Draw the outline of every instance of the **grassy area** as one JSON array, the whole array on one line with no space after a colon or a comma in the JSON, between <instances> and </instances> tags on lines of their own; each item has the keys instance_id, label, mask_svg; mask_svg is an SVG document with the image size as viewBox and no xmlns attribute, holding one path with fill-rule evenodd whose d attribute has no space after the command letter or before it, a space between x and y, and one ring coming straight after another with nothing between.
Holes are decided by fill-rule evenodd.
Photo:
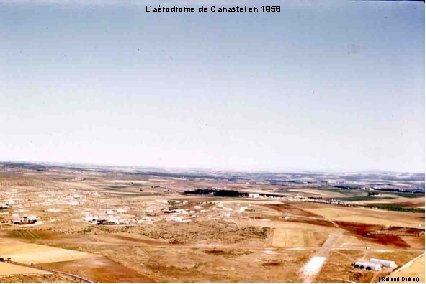
<instances>
[{"instance_id":1,"label":"grassy area","mask_svg":"<svg viewBox=\"0 0 426 284\"><path fill-rule=\"evenodd\" d=\"M396 196L394 197L371 196L365 195L359 195L363 193L363 191L355 189L347 189L337 188L329 187L331 188L327 188L321 189L321 190L333 192L337 192L346 195L347 197L334 198L343 201L362 201L380 199L390 199L395 198L399 196L400 197L413 198L423 197L426 195L423 193L409 193L390 191L377 191L377 193L391 195Z\"/></svg>"},{"instance_id":2,"label":"grassy area","mask_svg":"<svg viewBox=\"0 0 426 284\"><path fill-rule=\"evenodd\" d=\"M423 193L410 193L394 192L387 192L385 193L390 194L403 197L410 198L414 198L423 197L426 195Z\"/></svg>"},{"instance_id":3,"label":"grassy area","mask_svg":"<svg viewBox=\"0 0 426 284\"><path fill-rule=\"evenodd\" d=\"M364 207L372 208L376 208L381 209L392 211L407 212L412 212L425 213L425 209L423 208L414 208L404 207L400 205L396 204L367 204L369 205L364 205Z\"/></svg>"},{"instance_id":4,"label":"grassy area","mask_svg":"<svg viewBox=\"0 0 426 284\"><path fill-rule=\"evenodd\" d=\"M320 190L324 191L337 192L346 195L356 195L360 193L360 190L350 189L346 189L330 187L326 187L328 188L321 188Z\"/></svg>"},{"instance_id":5,"label":"grassy area","mask_svg":"<svg viewBox=\"0 0 426 284\"><path fill-rule=\"evenodd\" d=\"M335 198L335 199L343 201L359 201L374 200L391 199L393 199L393 197L389 197L375 196L363 195L360 195L356 196L347 197L339 198Z\"/></svg>"}]
</instances>

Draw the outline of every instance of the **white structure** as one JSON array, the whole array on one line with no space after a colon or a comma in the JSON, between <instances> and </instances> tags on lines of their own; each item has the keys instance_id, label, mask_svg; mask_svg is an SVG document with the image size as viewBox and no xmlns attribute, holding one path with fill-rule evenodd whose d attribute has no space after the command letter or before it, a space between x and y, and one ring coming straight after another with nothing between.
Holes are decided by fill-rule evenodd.
<instances>
[{"instance_id":1,"label":"white structure","mask_svg":"<svg viewBox=\"0 0 426 284\"><path fill-rule=\"evenodd\" d=\"M50 208L46 210L48 211L47 212L55 213L62 212L62 209L56 208Z\"/></svg>"},{"instance_id":2,"label":"white structure","mask_svg":"<svg viewBox=\"0 0 426 284\"><path fill-rule=\"evenodd\" d=\"M70 200L70 202L69 200L67 204L69 205L76 206L80 204L79 201L75 200Z\"/></svg>"},{"instance_id":3,"label":"white structure","mask_svg":"<svg viewBox=\"0 0 426 284\"><path fill-rule=\"evenodd\" d=\"M109 219L108 217L106 221L108 225L109 224L116 224L114 225L120 224L120 222L118 218L114 217L109 217Z\"/></svg>"},{"instance_id":4,"label":"white structure","mask_svg":"<svg viewBox=\"0 0 426 284\"><path fill-rule=\"evenodd\" d=\"M99 218L98 216L86 215L88 216L86 216L82 219L86 222L96 224Z\"/></svg>"},{"instance_id":5,"label":"white structure","mask_svg":"<svg viewBox=\"0 0 426 284\"><path fill-rule=\"evenodd\" d=\"M153 224L153 219L149 217L143 217L143 218L138 220L137 223L140 224Z\"/></svg>"},{"instance_id":6,"label":"white structure","mask_svg":"<svg viewBox=\"0 0 426 284\"><path fill-rule=\"evenodd\" d=\"M172 216L168 218L170 219L168 220L181 223L187 223L192 221L189 219L183 219L183 217L179 216Z\"/></svg>"},{"instance_id":7,"label":"white structure","mask_svg":"<svg viewBox=\"0 0 426 284\"><path fill-rule=\"evenodd\" d=\"M33 215L26 215L20 216L17 214L13 214L12 217L12 223L15 224L34 224L38 222L39 221L37 216Z\"/></svg>"},{"instance_id":8,"label":"white structure","mask_svg":"<svg viewBox=\"0 0 426 284\"><path fill-rule=\"evenodd\" d=\"M245 206L241 206L239 210L240 213L246 212L245 211L249 208Z\"/></svg>"},{"instance_id":9,"label":"white structure","mask_svg":"<svg viewBox=\"0 0 426 284\"><path fill-rule=\"evenodd\" d=\"M6 203L2 203L1 205L0 203L0 209L9 209L10 207L10 205Z\"/></svg>"},{"instance_id":10,"label":"white structure","mask_svg":"<svg viewBox=\"0 0 426 284\"><path fill-rule=\"evenodd\" d=\"M370 262L366 261L358 261L353 264L354 268L364 269L369 270L374 270L378 271L381 270L382 266L381 264L377 263Z\"/></svg>"},{"instance_id":11,"label":"white structure","mask_svg":"<svg viewBox=\"0 0 426 284\"><path fill-rule=\"evenodd\" d=\"M128 209L126 208L120 208L116 209L116 212L120 214L127 213L128 211Z\"/></svg>"},{"instance_id":12,"label":"white structure","mask_svg":"<svg viewBox=\"0 0 426 284\"><path fill-rule=\"evenodd\" d=\"M394 261L386 260L371 258L370 257L370 262L379 264L383 266L383 267L396 268L397 266L395 262Z\"/></svg>"}]
</instances>

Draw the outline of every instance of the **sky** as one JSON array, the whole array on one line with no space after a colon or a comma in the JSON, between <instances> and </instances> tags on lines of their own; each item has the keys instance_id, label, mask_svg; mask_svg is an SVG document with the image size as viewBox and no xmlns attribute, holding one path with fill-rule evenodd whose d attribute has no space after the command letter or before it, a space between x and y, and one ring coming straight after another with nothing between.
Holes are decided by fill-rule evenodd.
<instances>
[{"instance_id":1,"label":"sky","mask_svg":"<svg viewBox=\"0 0 426 284\"><path fill-rule=\"evenodd\" d=\"M272 1L281 6L281 13L233 14L206 13L183 14L145 13L145 5L163 4L232 6L237 3L258 7L267 2L257 1L112 1L33 1L0 1L0 161L32 161L65 162L135 166L280 171L303 170L378 170L424 172L425 156L424 3L375 1Z\"/></svg>"}]
</instances>

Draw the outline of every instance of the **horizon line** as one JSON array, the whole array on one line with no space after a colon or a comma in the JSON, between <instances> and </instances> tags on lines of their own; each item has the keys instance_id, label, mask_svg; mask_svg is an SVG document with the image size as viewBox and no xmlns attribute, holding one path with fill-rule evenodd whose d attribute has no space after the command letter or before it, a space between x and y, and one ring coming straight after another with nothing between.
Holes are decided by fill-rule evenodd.
<instances>
[{"instance_id":1,"label":"horizon line","mask_svg":"<svg viewBox=\"0 0 426 284\"><path fill-rule=\"evenodd\" d=\"M25 163L43 165L41 164L53 165L51 166L58 165L66 166L64 165L84 166L88 167L92 166L97 167L114 167L148 169L158 169L172 171L202 171L225 172L257 173L293 173L297 172L316 173L391 173L400 174L404 173L415 174L425 174L425 171L401 171L377 169L352 170L350 169L302 169L298 168L290 169L240 169L231 168L209 167L204 167L164 166L156 165L158 166L138 165L129 165L100 162L83 162L61 161L45 161L17 160L0 160L0 164L9 163Z\"/></svg>"}]
</instances>

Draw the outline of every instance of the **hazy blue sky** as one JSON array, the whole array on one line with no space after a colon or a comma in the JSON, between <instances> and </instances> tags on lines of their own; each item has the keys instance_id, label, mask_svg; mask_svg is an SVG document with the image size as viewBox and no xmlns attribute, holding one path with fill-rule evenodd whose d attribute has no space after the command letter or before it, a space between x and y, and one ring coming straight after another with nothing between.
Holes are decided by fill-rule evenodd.
<instances>
[{"instance_id":1,"label":"hazy blue sky","mask_svg":"<svg viewBox=\"0 0 426 284\"><path fill-rule=\"evenodd\" d=\"M25 1L0 1L0 160L81 162L147 166L198 167L250 170L290 170L295 169L318 170L369 170L424 171L424 3L413 3L330 1L271 1L282 5L280 14L146 14L143 1L98 1L88 4L83 1ZM241 1L248 4L262 5L261 1ZM192 6L197 1L186 1Z\"/></svg>"}]
</instances>

